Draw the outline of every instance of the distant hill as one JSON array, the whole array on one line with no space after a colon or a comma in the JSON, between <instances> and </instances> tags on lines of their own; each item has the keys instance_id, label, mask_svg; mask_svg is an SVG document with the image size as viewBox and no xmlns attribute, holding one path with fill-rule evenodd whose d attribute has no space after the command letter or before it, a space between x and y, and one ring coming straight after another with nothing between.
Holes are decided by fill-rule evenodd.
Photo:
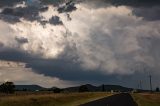
<instances>
[{"instance_id":1,"label":"distant hill","mask_svg":"<svg viewBox=\"0 0 160 106\"><path fill-rule=\"evenodd\" d=\"M98 87L94 86L90 84L86 84L87 87L89 91L94 92L95 91L99 91Z\"/></svg>"},{"instance_id":2,"label":"distant hill","mask_svg":"<svg viewBox=\"0 0 160 106\"><path fill-rule=\"evenodd\" d=\"M134 90L131 88L129 88L117 85L104 85L104 90L107 91L111 91L111 90L115 91L126 92ZM94 86L90 84L86 84L85 86L87 87L90 92L97 92L102 91L103 87L102 89L102 85L100 86ZM72 92L78 92L79 91L79 87L81 86L77 86L75 87L71 87L62 89L65 91Z\"/></svg>"},{"instance_id":3,"label":"distant hill","mask_svg":"<svg viewBox=\"0 0 160 106\"><path fill-rule=\"evenodd\" d=\"M74 87L70 87L62 89L65 91L72 92L79 92L79 87L81 86L76 86ZM97 87L90 84L86 84L85 86L87 86L88 90L91 92L97 91L99 89Z\"/></svg>"},{"instance_id":4,"label":"distant hill","mask_svg":"<svg viewBox=\"0 0 160 106\"><path fill-rule=\"evenodd\" d=\"M16 90L20 91L24 90L23 91L27 90L25 91L34 91L38 90L41 91L41 90L52 91L58 87L46 88L36 85L16 85ZM115 91L126 92L134 90L131 88L129 88L117 85L104 85L104 91L108 91L110 92L111 90ZM89 92L99 92L103 90L103 86L102 85L100 86L96 86L89 84L84 85L82 85L87 87L85 88L87 88ZM80 86L74 86L76 87L71 87L61 89L65 92L79 92L79 90Z\"/></svg>"},{"instance_id":5,"label":"distant hill","mask_svg":"<svg viewBox=\"0 0 160 106\"><path fill-rule=\"evenodd\" d=\"M15 85L15 89L20 91L24 90L25 92L25 90L30 91L43 90L47 89L45 88L44 88L38 85Z\"/></svg>"},{"instance_id":6,"label":"distant hill","mask_svg":"<svg viewBox=\"0 0 160 106\"><path fill-rule=\"evenodd\" d=\"M105 92L106 91L112 91L110 90L123 92L131 91L134 89L130 88L129 88L118 85L104 85ZM102 86L97 87L100 89L98 90L102 90Z\"/></svg>"}]
</instances>

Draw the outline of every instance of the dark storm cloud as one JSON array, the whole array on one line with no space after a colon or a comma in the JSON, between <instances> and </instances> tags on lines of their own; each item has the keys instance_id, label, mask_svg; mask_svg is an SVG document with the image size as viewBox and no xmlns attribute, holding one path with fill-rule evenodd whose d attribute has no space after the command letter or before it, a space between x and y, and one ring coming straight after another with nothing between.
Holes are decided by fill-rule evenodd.
<instances>
[{"instance_id":1,"label":"dark storm cloud","mask_svg":"<svg viewBox=\"0 0 160 106\"><path fill-rule=\"evenodd\" d=\"M17 7L15 8L11 7L15 5L22 2L18 1L20 0L14 1L9 1L12 3L8 4L10 7L6 7L7 3L9 2L8 0L4 2L4 0L1 0L1 2L4 6L4 8L0 14L0 19L5 21L8 22L13 23L20 22L20 18L22 18L29 21L37 21L41 23L43 25L45 25L47 23L50 23L54 25L63 24L61 20L60 21L59 17L55 17L57 16L51 18L49 21L49 22L48 21L44 21L42 16L41 18L39 15L40 12L44 12L48 10L48 6L46 5L51 4L59 4L64 2L63 0L59 1L59 0L56 1L56 0L51 1L51 0L46 1L42 0L41 0L41 4L37 5L39 6L30 5L26 5L26 7ZM70 12L74 10L76 10L75 3L74 4L71 0L70 2L68 2L62 6L58 7L58 11L61 13L66 12Z\"/></svg>"},{"instance_id":2,"label":"dark storm cloud","mask_svg":"<svg viewBox=\"0 0 160 106\"><path fill-rule=\"evenodd\" d=\"M19 3L21 3L26 0L0 0L0 7L11 7Z\"/></svg>"},{"instance_id":3,"label":"dark storm cloud","mask_svg":"<svg viewBox=\"0 0 160 106\"><path fill-rule=\"evenodd\" d=\"M29 21L37 21L41 23L42 25L46 25L45 24L50 22L46 21L42 21L43 17L41 17L39 16L39 12L44 12L48 10L48 7L47 6L43 6L39 8L31 6L32 7L28 6L30 7L25 7L9 8L4 8L0 14L0 19L10 23L15 23L20 22L20 18L22 18Z\"/></svg>"},{"instance_id":4,"label":"dark storm cloud","mask_svg":"<svg viewBox=\"0 0 160 106\"><path fill-rule=\"evenodd\" d=\"M19 7L15 8L6 8L0 13L2 16L9 17L10 20L10 17L16 17L17 19L20 18L25 18L23 19L31 21L38 20L42 17L39 17L39 9L35 7ZM6 19L5 21L7 21ZM9 19L8 21L10 21Z\"/></svg>"},{"instance_id":5,"label":"dark storm cloud","mask_svg":"<svg viewBox=\"0 0 160 106\"><path fill-rule=\"evenodd\" d=\"M156 6L152 7L135 8L133 10L133 14L139 17L142 17L146 20L153 21L160 20L160 13L159 15L160 11L160 7Z\"/></svg>"},{"instance_id":6,"label":"dark storm cloud","mask_svg":"<svg viewBox=\"0 0 160 106\"><path fill-rule=\"evenodd\" d=\"M12 23L13 24L19 22L20 22L20 21L19 17L13 16L11 16L0 14L0 20L2 20L6 22Z\"/></svg>"},{"instance_id":7,"label":"dark storm cloud","mask_svg":"<svg viewBox=\"0 0 160 106\"><path fill-rule=\"evenodd\" d=\"M124 6L139 7L144 7L159 6L160 5L160 1L158 0L91 0L93 1L87 0L83 0L85 1L81 1L82 3L87 4L92 7L97 8L105 7L110 6Z\"/></svg>"},{"instance_id":8,"label":"dark storm cloud","mask_svg":"<svg viewBox=\"0 0 160 106\"><path fill-rule=\"evenodd\" d=\"M74 2L73 1L75 0L72 0L68 2L64 5L58 8L59 13L67 12L71 12L77 9Z\"/></svg>"},{"instance_id":9,"label":"dark storm cloud","mask_svg":"<svg viewBox=\"0 0 160 106\"><path fill-rule=\"evenodd\" d=\"M0 7L12 7L18 4L24 2L22 1L26 2L28 0L0 0ZM42 5L46 5L51 4L56 6L59 5L59 4L64 2L64 0L40 0Z\"/></svg>"},{"instance_id":10,"label":"dark storm cloud","mask_svg":"<svg viewBox=\"0 0 160 106\"><path fill-rule=\"evenodd\" d=\"M92 6L94 2L95 6L106 6L107 3L107 5L109 4L118 6L121 5L137 6L147 6L160 5L160 1L158 0L91 0L93 1L87 0L81 0L82 1L80 2L85 2L85 3L87 2L91 4ZM26 2L26 0L4 0L0 0L0 7L11 7L15 5L23 2L24 1ZM77 8L74 6L77 1L81 1L79 0L68 0L68 1L65 6L64 6L59 9L61 11L59 12L71 11ZM59 4L61 4L65 2L65 0L39 0L41 1L41 5L50 5L59 6Z\"/></svg>"},{"instance_id":11,"label":"dark storm cloud","mask_svg":"<svg viewBox=\"0 0 160 106\"><path fill-rule=\"evenodd\" d=\"M30 58L31 60L31 56L24 52L19 51L14 49L8 48L3 49L1 48L0 54L0 58L1 60L5 60L19 62L27 62Z\"/></svg>"},{"instance_id":12,"label":"dark storm cloud","mask_svg":"<svg viewBox=\"0 0 160 106\"><path fill-rule=\"evenodd\" d=\"M56 77L63 79L63 80L78 81L85 83L113 83L117 82L118 78L117 80L114 75L110 76L111 75L107 76L97 70L98 71L92 70L84 70L79 64L76 60L78 60L77 59L76 55L71 55L73 51L74 52L75 52L74 47L70 48L71 47L67 47L64 53L60 55L58 59L41 59L43 58L33 56L25 52L9 48L1 49L0 54L0 60L5 60L19 62L23 62L27 63L27 68L31 68L37 73L43 74L47 76Z\"/></svg>"},{"instance_id":13,"label":"dark storm cloud","mask_svg":"<svg viewBox=\"0 0 160 106\"><path fill-rule=\"evenodd\" d=\"M28 39L23 37L16 37L15 39L18 43L23 44L28 43Z\"/></svg>"},{"instance_id":14,"label":"dark storm cloud","mask_svg":"<svg viewBox=\"0 0 160 106\"><path fill-rule=\"evenodd\" d=\"M70 59L71 60L65 58L64 60L63 55L61 58L57 59L43 59L35 57L32 56L24 52L16 50L10 48L6 49L5 47L5 50L1 51L0 52L0 58L1 60L5 60L19 62L23 62L27 63L27 66L25 67L32 68L34 71L35 69L35 72L49 76L57 77L65 80L69 80L74 81L72 80L82 81L102 79L102 78L98 76L103 76L104 79L105 77L104 75L99 73L99 72L94 71L91 73L88 71L86 71L82 72L83 69L78 64L74 62Z\"/></svg>"},{"instance_id":15,"label":"dark storm cloud","mask_svg":"<svg viewBox=\"0 0 160 106\"><path fill-rule=\"evenodd\" d=\"M133 10L133 15L137 15L135 16L140 17L144 18L144 20L155 21L160 19L160 14L159 16L160 8L160 1L158 0L92 0L92 2L89 0L84 0L86 1L82 2L84 5L88 4L86 5L92 8L102 8L112 6L128 6L132 8Z\"/></svg>"},{"instance_id":16,"label":"dark storm cloud","mask_svg":"<svg viewBox=\"0 0 160 106\"><path fill-rule=\"evenodd\" d=\"M153 35L150 37L142 37L138 39L139 41L140 46L144 49L143 50L149 54L153 55L154 59L154 60L155 63L153 63L158 65L157 61L160 61L160 54L159 56L160 52L160 45L159 47L160 43L160 37L157 37ZM155 66L154 68L156 68Z\"/></svg>"},{"instance_id":17,"label":"dark storm cloud","mask_svg":"<svg viewBox=\"0 0 160 106\"><path fill-rule=\"evenodd\" d=\"M66 0L40 0L42 4L46 5L50 4L48 5L52 5L57 6L65 1Z\"/></svg>"},{"instance_id":18,"label":"dark storm cloud","mask_svg":"<svg viewBox=\"0 0 160 106\"><path fill-rule=\"evenodd\" d=\"M0 42L0 47L1 49L4 45L4 44Z\"/></svg>"},{"instance_id":19,"label":"dark storm cloud","mask_svg":"<svg viewBox=\"0 0 160 106\"><path fill-rule=\"evenodd\" d=\"M24 51L17 50L9 48L1 49L4 45L0 43L0 59L3 60L18 61L27 63L26 67L31 68L36 72L49 76L57 77L66 80L88 82L109 83L116 83L129 85L134 83L138 80L143 78L146 79L144 74L135 73L132 77L128 76L123 77L120 75L106 75L103 73L108 72L108 69L104 70L100 69L99 68L101 65L105 65L106 59L109 63L113 62L104 58L107 57L107 52L103 52L109 48L106 48L107 44L110 47L114 46L114 41L116 42L115 45L118 45L115 52L114 58L121 63L125 61L124 63L131 64L133 68L133 72L137 72L134 64L138 61L132 62L135 61L131 58L136 54L127 54L122 55L118 53L119 48L122 41L123 43L125 38L130 38L130 36L122 36L126 33L119 33L124 31L122 30L110 30L115 33L111 34L112 38L105 39L106 31L104 34L101 28L103 24L108 23L108 25L116 24L121 27L127 26L128 24L132 24L132 21L128 20L127 22L128 17L124 20L119 20L118 23L113 23L120 19L126 17L121 17L115 16L118 18L113 17L110 24L109 21L104 21L102 22L98 21L93 24L88 23L91 30L89 35L95 35L93 36L89 36L92 41L91 44L87 45L90 42L86 41L85 44L84 51L86 51L85 48L89 45L91 54L86 56L87 57L81 56L85 59L89 58L93 58L92 62L97 61L99 62L95 63L100 65L94 69L85 69L80 66L81 62L78 62L77 50L76 43L73 47L68 47L55 59L45 59L41 57L37 56L33 56L32 53L29 54ZM11 23L18 22L20 21L20 18L30 21L39 21L43 25L49 23L55 25L61 25L63 24L61 20L58 16L53 16L49 21L45 20L40 20L44 18L39 16L39 12L43 12L48 10L48 6L43 6L39 8L32 6L28 6L26 7L19 7L15 8L9 7L5 7L3 11L1 12L0 19L4 20ZM149 1L144 2L144 0L140 1L126 0L114 0L109 3L117 6L124 5L133 7L133 14L139 17L142 17L147 20L159 20L159 15L156 14L159 13L159 7L154 5L159 5L158 1L153 2L148 0ZM153 55L155 62L160 61L159 58L160 50L159 46L160 39L156 37L147 38L145 37L143 38L139 38L138 43L143 49L142 53L151 56ZM67 4L59 8L58 10L60 13L67 12L67 13L77 9L74 3L68 2ZM30 41L26 38L22 38L16 37L14 40L21 44L27 43ZM97 5L95 0L93 1L96 8L108 6L108 1L103 0L106 4L99 2ZM143 64L139 66L146 66L150 71L157 70L145 65L147 64ZM42 3L47 4L52 4L53 2L49 0L47 1L43 0ZM101 25L97 27L93 27L96 23L100 23ZM127 67L124 72L131 71ZM12 3L10 6L14 5L19 2ZM99 44L102 49L97 49ZM151 9L147 6L154 6ZM120 43L117 43L116 40L119 41L120 38ZM154 13L155 7L157 11ZM138 71L142 69L138 67ZM109 26L114 28L116 26ZM113 36L118 35L117 38ZM57 4L60 3L56 0ZM149 15L145 14L148 12ZM88 16L84 19L89 18ZM137 32L136 28L134 31ZM129 32L133 30L128 30ZM70 18L70 15L67 16ZM126 44L121 46L128 45ZM97 17L101 15L97 15ZM117 70L114 72L118 72ZM104 20L104 18L101 19ZM94 23L94 21L91 22ZM103 27L106 28L106 26ZM130 82L127 81L130 80ZM133 26L128 26L131 27ZM110 48L113 49L115 48ZM100 56L100 61L99 59Z\"/></svg>"},{"instance_id":20,"label":"dark storm cloud","mask_svg":"<svg viewBox=\"0 0 160 106\"><path fill-rule=\"evenodd\" d=\"M70 60L62 59L63 58L54 60L50 59L42 59L33 57L23 52L9 49L8 50L1 52L0 53L0 59L2 60L6 60L18 62L23 62L27 63L27 66L25 67L31 68L35 70L35 72L49 76L57 77L62 79L64 80L77 81L80 83L84 84L88 83L95 84L117 84L135 88L137 88L139 80L142 80L143 82L143 87L148 88L148 73L144 72L147 74L140 73L136 73L132 75L127 76L115 75L105 75L97 70L98 71L89 70L91 71L86 71L83 69L76 63ZM153 80L155 80L154 78ZM156 82L155 83L156 85Z\"/></svg>"},{"instance_id":21,"label":"dark storm cloud","mask_svg":"<svg viewBox=\"0 0 160 106\"><path fill-rule=\"evenodd\" d=\"M40 8L40 12L44 12L48 10L48 6L44 6Z\"/></svg>"},{"instance_id":22,"label":"dark storm cloud","mask_svg":"<svg viewBox=\"0 0 160 106\"><path fill-rule=\"evenodd\" d=\"M57 16L53 16L50 20L49 18L49 23L55 25L63 25L63 22L59 19L61 18Z\"/></svg>"},{"instance_id":23,"label":"dark storm cloud","mask_svg":"<svg viewBox=\"0 0 160 106\"><path fill-rule=\"evenodd\" d=\"M19 11L19 9L6 8L0 13L4 15L9 15L13 16L22 17L23 16L23 12L21 11Z\"/></svg>"},{"instance_id":24,"label":"dark storm cloud","mask_svg":"<svg viewBox=\"0 0 160 106\"><path fill-rule=\"evenodd\" d=\"M30 7L30 5L26 5L26 7L14 7L14 8L12 7L18 4L22 4L23 1L27 2L25 1L27 0L1 0L0 3L1 4L0 7L4 7L2 8L2 12L0 14L0 19L3 20L7 22L13 23L20 22L20 18L22 18L29 21L37 21L41 22L39 21L44 17L40 17L39 15L39 12L44 12L48 10L48 6L42 4L38 6L31 5Z\"/></svg>"},{"instance_id":25,"label":"dark storm cloud","mask_svg":"<svg viewBox=\"0 0 160 106\"><path fill-rule=\"evenodd\" d=\"M44 59L36 58L30 55L20 51L17 51L9 48L2 52L1 50L0 55L0 59L2 60L6 60L18 62L23 62L27 63L27 65L26 67L34 69L35 72L49 76L57 77L62 79L64 80L77 81L82 84L86 84L87 83L99 85L102 84L114 84L121 85L129 87L138 88L138 84L141 79L143 82L143 88L150 88L147 86L149 86L148 82L149 82L148 76L149 74L146 69L145 73L135 73L132 75L125 76L117 75L104 75L104 74L99 72L99 70L95 71L91 70L87 71L83 70L78 64L70 60L62 59L63 56L62 55L61 59ZM160 77L158 75L157 77L155 73L154 79L153 77L154 86L157 86L156 78Z\"/></svg>"},{"instance_id":26,"label":"dark storm cloud","mask_svg":"<svg viewBox=\"0 0 160 106\"><path fill-rule=\"evenodd\" d=\"M4 60L8 60L13 61L23 62L27 63L27 66L25 67L31 68L37 73L43 74L47 76L57 77L62 79L65 80L78 81L87 83L104 83L108 84L108 83L120 84L124 84L123 80L123 77L120 81L119 77L122 78L121 77L120 75L104 75L99 69L93 70L86 70L80 66L80 63L76 60L78 59L77 55L73 55L73 54L77 54L72 52L76 52L76 45L75 45L71 47L67 47L63 53L64 54L58 55L60 56L56 59L43 59L39 57L32 56L26 53L21 51L17 51L12 49L7 49L3 51L0 52L0 59ZM124 78L128 79L125 77L124 77ZM125 82L125 83L129 84L126 82ZM120 76L118 77L116 76Z\"/></svg>"},{"instance_id":27,"label":"dark storm cloud","mask_svg":"<svg viewBox=\"0 0 160 106\"><path fill-rule=\"evenodd\" d=\"M113 5L117 5L115 6L123 5L134 6L138 7L137 6L139 7L140 6L149 6L160 5L160 1L158 0L105 0L111 3Z\"/></svg>"}]
</instances>

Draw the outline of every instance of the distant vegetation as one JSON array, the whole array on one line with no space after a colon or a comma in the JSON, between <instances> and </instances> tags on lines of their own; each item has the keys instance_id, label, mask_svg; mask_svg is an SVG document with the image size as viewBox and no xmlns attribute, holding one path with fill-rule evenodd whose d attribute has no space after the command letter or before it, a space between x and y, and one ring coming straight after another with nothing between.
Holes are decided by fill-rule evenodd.
<instances>
[{"instance_id":1,"label":"distant vegetation","mask_svg":"<svg viewBox=\"0 0 160 106\"><path fill-rule=\"evenodd\" d=\"M156 89L156 92L160 92L160 90L158 86Z\"/></svg>"},{"instance_id":2,"label":"distant vegetation","mask_svg":"<svg viewBox=\"0 0 160 106\"><path fill-rule=\"evenodd\" d=\"M87 86L88 85L83 85L79 87L79 92L89 92L89 90Z\"/></svg>"},{"instance_id":3,"label":"distant vegetation","mask_svg":"<svg viewBox=\"0 0 160 106\"><path fill-rule=\"evenodd\" d=\"M16 85L16 91L52 91L56 93L65 92L112 92L110 91L119 92L129 92L133 90L132 88L123 87L118 85L104 85L104 84L100 86L94 86L90 84L86 84L86 85L77 86L73 87L63 88L63 89L55 87L49 88L44 88L40 86L36 85Z\"/></svg>"},{"instance_id":4,"label":"distant vegetation","mask_svg":"<svg viewBox=\"0 0 160 106\"><path fill-rule=\"evenodd\" d=\"M52 92L57 93L61 93L62 90L60 88L56 88L52 90L54 91Z\"/></svg>"},{"instance_id":5,"label":"distant vegetation","mask_svg":"<svg viewBox=\"0 0 160 106\"><path fill-rule=\"evenodd\" d=\"M0 92L10 94L15 92L15 86L13 82L6 82L0 85Z\"/></svg>"}]
</instances>

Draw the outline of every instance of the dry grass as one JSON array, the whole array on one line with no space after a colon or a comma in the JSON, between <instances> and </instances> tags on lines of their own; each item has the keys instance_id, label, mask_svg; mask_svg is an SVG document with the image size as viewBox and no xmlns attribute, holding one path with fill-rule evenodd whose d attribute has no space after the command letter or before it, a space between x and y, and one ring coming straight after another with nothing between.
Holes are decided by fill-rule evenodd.
<instances>
[{"instance_id":1,"label":"dry grass","mask_svg":"<svg viewBox=\"0 0 160 106\"><path fill-rule=\"evenodd\" d=\"M100 93L63 93L59 94L47 93L40 93L32 94L34 93L28 94L17 94L4 96L0 96L0 106L75 106L91 101L105 97L110 95L112 94L106 93L102 93L98 92Z\"/></svg>"},{"instance_id":2,"label":"dry grass","mask_svg":"<svg viewBox=\"0 0 160 106\"><path fill-rule=\"evenodd\" d=\"M151 93L153 94L149 93L140 93L138 94L134 94L132 95L137 103L138 103L138 106L160 106L160 93Z\"/></svg>"}]
</instances>

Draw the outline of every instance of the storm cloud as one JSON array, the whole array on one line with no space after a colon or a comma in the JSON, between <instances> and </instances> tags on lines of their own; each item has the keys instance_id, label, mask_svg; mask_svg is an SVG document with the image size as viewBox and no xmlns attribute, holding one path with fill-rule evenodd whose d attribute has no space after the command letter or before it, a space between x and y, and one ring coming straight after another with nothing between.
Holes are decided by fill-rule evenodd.
<instances>
[{"instance_id":1,"label":"storm cloud","mask_svg":"<svg viewBox=\"0 0 160 106\"><path fill-rule=\"evenodd\" d=\"M128 79L135 83L135 79L139 80L152 73L156 78L160 74L159 70L160 56L159 57L160 50L159 46L160 38L160 22L158 12L159 14L159 1L154 2L149 0L148 1L140 0L136 1L130 0L112 0L108 1L102 0L95 0L91 1L87 0L83 1L70 1L66 3L64 1L60 2L56 1L53 6L53 2L34 0L37 6L19 2L14 2L8 6L1 6L2 8L0 16L0 29L2 30L0 33L0 59L8 61L26 63L25 68L31 68L31 74L43 74L44 77L55 77L62 81L76 81L72 83L82 83L87 82L91 83L108 82L118 83ZM125 82L121 84L131 86L129 83ZM68 21L68 15L72 19ZM158 84L158 78L155 82Z\"/></svg>"}]
</instances>

